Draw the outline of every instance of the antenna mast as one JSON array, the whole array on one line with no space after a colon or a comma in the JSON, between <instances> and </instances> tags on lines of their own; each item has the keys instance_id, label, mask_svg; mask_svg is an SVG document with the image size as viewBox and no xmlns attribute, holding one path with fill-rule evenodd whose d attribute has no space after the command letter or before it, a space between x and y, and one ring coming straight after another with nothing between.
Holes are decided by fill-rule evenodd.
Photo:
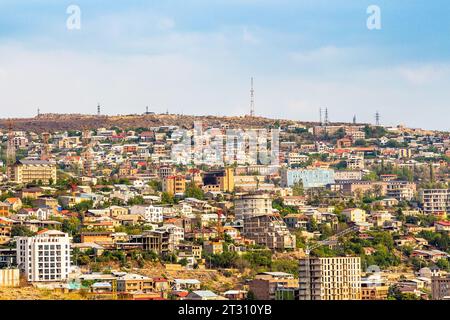
<instances>
[{"instance_id":1,"label":"antenna mast","mask_svg":"<svg viewBox=\"0 0 450 320\"><path fill-rule=\"evenodd\" d=\"M254 93L254 81L252 76L251 81L251 88L250 92L251 94L250 109L250 116L253 117L255 116L255 110Z\"/></svg>"},{"instance_id":2,"label":"antenna mast","mask_svg":"<svg viewBox=\"0 0 450 320\"><path fill-rule=\"evenodd\" d=\"M7 148L6 157L7 171L7 175L10 180L12 180L14 175L14 171L13 167L16 161L16 151L14 141L13 121L9 118L8 125L8 135Z\"/></svg>"}]
</instances>

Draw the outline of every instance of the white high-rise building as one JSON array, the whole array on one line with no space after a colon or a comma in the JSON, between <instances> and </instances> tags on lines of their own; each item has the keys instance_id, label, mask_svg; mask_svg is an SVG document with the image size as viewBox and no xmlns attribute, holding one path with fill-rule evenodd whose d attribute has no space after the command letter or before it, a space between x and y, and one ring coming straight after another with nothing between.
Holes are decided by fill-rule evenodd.
<instances>
[{"instance_id":1,"label":"white high-rise building","mask_svg":"<svg viewBox=\"0 0 450 320\"><path fill-rule=\"evenodd\" d=\"M32 237L17 237L17 262L21 271L25 273L26 279L30 282L59 282L67 280L70 272L71 262L71 239L68 234L55 230L45 230Z\"/></svg>"}]
</instances>

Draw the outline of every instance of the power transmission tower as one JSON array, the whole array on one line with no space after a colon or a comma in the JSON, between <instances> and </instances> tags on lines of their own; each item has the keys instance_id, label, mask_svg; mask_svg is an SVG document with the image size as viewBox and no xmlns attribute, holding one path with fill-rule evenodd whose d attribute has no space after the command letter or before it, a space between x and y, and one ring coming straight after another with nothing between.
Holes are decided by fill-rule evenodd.
<instances>
[{"instance_id":1,"label":"power transmission tower","mask_svg":"<svg viewBox=\"0 0 450 320\"><path fill-rule=\"evenodd\" d=\"M375 117L376 122L376 126L380 126L380 114L377 110Z\"/></svg>"}]
</instances>

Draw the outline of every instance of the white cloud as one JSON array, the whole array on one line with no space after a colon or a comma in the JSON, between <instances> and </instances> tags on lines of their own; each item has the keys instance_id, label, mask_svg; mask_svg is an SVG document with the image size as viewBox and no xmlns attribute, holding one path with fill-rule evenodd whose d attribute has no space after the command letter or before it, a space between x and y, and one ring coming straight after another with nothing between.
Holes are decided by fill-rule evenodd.
<instances>
[{"instance_id":1,"label":"white cloud","mask_svg":"<svg viewBox=\"0 0 450 320\"><path fill-rule=\"evenodd\" d=\"M449 72L448 67L436 65L426 65L424 66L398 67L399 74L409 83L415 85L423 85L432 83L442 78L445 74Z\"/></svg>"},{"instance_id":2,"label":"white cloud","mask_svg":"<svg viewBox=\"0 0 450 320\"><path fill-rule=\"evenodd\" d=\"M103 112L110 114L142 113L147 105L155 112L169 111L187 114L247 115L249 106L249 73L230 56L224 55L215 57L210 50L196 56L191 54L117 55L94 53L80 53L65 51L30 51L22 47L0 46L0 94L1 117L34 115L38 106L44 112L70 112L95 113L97 101L104 105ZM325 72L314 75L310 72L280 72L269 75L258 69L255 73L256 114L260 115L309 121L318 119L318 107L328 107L331 121L350 121L355 113L359 121L373 122L375 110L381 111L383 124L396 124L403 122L409 126L448 129L448 109L450 78L450 66L403 66L388 68L341 69L332 76ZM439 70L439 76L427 76L427 90L415 90L415 85L405 80L405 70ZM194 37L188 44L203 41Z\"/></svg>"},{"instance_id":3,"label":"white cloud","mask_svg":"<svg viewBox=\"0 0 450 320\"><path fill-rule=\"evenodd\" d=\"M260 41L253 33L249 31L247 27L244 27L243 30L242 38L245 43L252 44L259 44L260 42Z\"/></svg>"},{"instance_id":4,"label":"white cloud","mask_svg":"<svg viewBox=\"0 0 450 320\"><path fill-rule=\"evenodd\" d=\"M171 18L165 17L158 19L157 25L160 30L170 30L174 28L175 28L176 24L174 20Z\"/></svg>"}]
</instances>

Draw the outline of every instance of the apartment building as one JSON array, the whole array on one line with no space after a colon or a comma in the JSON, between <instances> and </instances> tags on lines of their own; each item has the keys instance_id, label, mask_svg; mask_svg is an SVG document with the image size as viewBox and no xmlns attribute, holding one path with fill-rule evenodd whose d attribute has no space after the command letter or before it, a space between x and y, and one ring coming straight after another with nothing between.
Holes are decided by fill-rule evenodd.
<instances>
[{"instance_id":1,"label":"apartment building","mask_svg":"<svg viewBox=\"0 0 450 320\"><path fill-rule=\"evenodd\" d=\"M329 257L325 258L319 257L306 257L299 260L299 300L361 300L361 261L360 257Z\"/></svg>"},{"instance_id":2,"label":"apartment building","mask_svg":"<svg viewBox=\"0 0 450 320\"><path fill-rule=\"evenodd\" d=\"M133 215L140 215L144 218L146 222L153 223L162 223L163 221L163 207L159 207L151 205L147 206L139 205L135 205L130 208L130 214Z\"/></svg>"},{"instance_id":3,"label":"apartment building","mask_svg":"<svg viewBox=\"0 0 450 320\"><path fill-rule=\"evenodd\" d=\"M133 235L129 238L131 243L137 243L141 245L143 250L148 251L152 251L159 254L166 254L169 249L169 233L162 231L146 231L140 235Z\"/></svg>"},{"instance_id":4,"label":"apartment building","mask_svg":"<svg viewBox=\"0 0 450 320\"><path fill-rule=\"evenodd\" d=\"M386 300L388 296L389 288L385 279L384 279L378 274L371 274L366 277L361 279L361 300Z\"/></svg>"},{"instance_id":5,"label":"apartment building","mask_svg":"<svg viewBox=\"0 0 450 320\"><path fill-rule=\"evenodd\" d=\"M205 192L212 191L233 192L235 187L234 178L234 173L233 168L227 168L220 170L207 172L203 174L203 189Z\"/></svg>"},{"instance_id":6,"label":"apartment building","mask_svg":"<svg viewBox=\"0 0 450 320\"><path fill-rule=\"evenodd\" d=\"M57 179L56 170L56 165L48 161L38 160L20 160L12 167L10 179L15 183L19 184L36 183L40 182L45 185L46 184L55 183Z\"/></svg>"},{"instance_id":7,"label":"apartment building","mask_svg":"<svg viewBox=\"0 0 450 320\"><path fill-rule=\"evenodd\" d=\"M416 184L411 182L405 181L390 181L387 185L387 196L390 197L394 198L400 201L404 200L408 201L412 200L416 191Z\"/></svg>"},{"instance_id":8,"label":"apartment building","mask_svg":"<svg viewBox=\"0 0 450 320\"><path fill-rule=\"evenodd\" d=\"M162 191L167 193L171 195L180 194L184 194L186 190L186 180L184 176L169 176L163 180L162 189Z\"/></svg>"},{"instance_id":9,"label":"apartment building","mask_svg":"<svg viewBox=\"0 0 450 320\"><path fill-rule=\"evenodd\" d=\"M266 246L272 250L277 250L294 249L296 245L296 237L290 233L285 223L279 214L263 214L265 215L251 216L247 216L244 220L243 236L256 242L257 244Z\"/></svg>"},{"instance_id":10,"label":"apartment building","mask_svg":"<svg viewBox=\"0 0 450 320\"><path fill-rule=\"evenodd\" d=\"M8 217L10 214L9 210L10 206L8 203L2 202L0 200L0 217Z\"/></svg>"},{"instance_id":11,"label":"apartment building","mask_svg":"<svg viewBox=\"0 0 450 320\"><path fill-rule=\"evenodd\" d=\"M364 164L364 157L360 155L350 155L346 161L346 165L348 169L355 170L360 170L364 169L365 165Z\"/></svg>"},{"instance_id":12,"label":"apartment building","mask_svg":"<svg viewBox=\"0 0 450 320\"><path fill-rule=\"evenodd\" d=\"M334 177L334 170L326 169L281 169L281 185L284 187L291 187L300 181L305 189L312 188L324 187L329 184L333 184L335 182Z\"/></svg>"},{"instance_id":13,"label":"apartment building","mask_svg":"<svg viewBox=\"0 0 450 320\"><path fill-rule=\"evenodd\" d=\"M362 171L360 170L343 170L341 171L335 171L334 174L334 179L337 180L361 180L362 178Z\"/></svg>"},{"instance_id":14,"label":"apartment building","mask_svg":"<svg viewBox=\"0 0 450 320\"><path fill-rule=\"evenodd\" d=\"M16 249L17 257L17 262L21 271L25 273L26 279L30 282L58 282L67 280L70 272L71 258L71 249L70 247L71 239L68 234L55 230L45 230L32 237L16 237L17 245Z\"/></svg>"},{"instance_id":15,"label":"apartment building","mask_svg":"<svg viewBox=\"0 0 450 320\"><path fill-rule=\"evenodd\" d=\"M449 300L450 298L450 275L446 276L448 277L433 277L432 280L432 299L435 300Z\"/></svg>"},{"instance_id":16,"label":"apartment building","mask_svg":"<svg viewBox=\"0 0 450 320\"><path fill-rule=\"evenodd\" d=\"M305 155L295 152L290 152L292 153L288 153L288 164L290 167L304 164L304 163L308 162L309 158L307 155Z\"/></svg>"},{"instance_id":17,"label":"apartment building","mask_svg":"<svg viewBox=\"0 0 450 320\"><path fill-rule=\"evenodd\" d=\"M184 240L184 229L175 225L171 224L166 224L156 229L156 231L159 231L164 232L168 234L168 241L169 243L168 248L170 251L174 251L176 247L180 242Z\"/></svg>"},{"instance_id":18,"label":"apartment building","mask_svg":"<svg viewBox=\"0 0 450 320\"><path fill-rule=\"evenodd\" d=\"M444 215L450 211L450 191L447 189L425 189L420 191L419 195L423 210L425 214L434 215Z\"/></svg>"},{"instance_id":19,"label":"apartment building","mask_svg":"<svg viewBox=\"0 0 450 320\"><path fill-rule=\"evenodd\" d=\"M272 200L269 195L263 194L265 195L244 195L234 201L235 209L235 217L237 220L241 220L247 217L252 216L267 214L271 214L273 212L272 205Z\"/></svg>"},{"instance_id":20,"label":"apartment building","mask_svg":"<svg viewBox=\"0 0 450 320\"><path fill-rule=\"evenodd\" d=\"M295 277L291 274L282 272L264 272L256 275L254 279L249 283L249 289L255 296L256 300L275 300L277 291L289 288L294 289L298 289L298 280L293 278Z\"/></svg>"}]
</instances>

